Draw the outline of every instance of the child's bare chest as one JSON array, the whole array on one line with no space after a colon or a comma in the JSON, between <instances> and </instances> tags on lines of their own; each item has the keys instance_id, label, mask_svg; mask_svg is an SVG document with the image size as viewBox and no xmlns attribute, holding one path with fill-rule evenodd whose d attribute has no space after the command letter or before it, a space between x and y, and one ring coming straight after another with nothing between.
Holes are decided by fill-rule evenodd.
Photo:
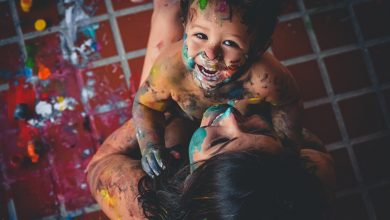
<instances>
[{"instance_id":1,"label":"child's bare chest","mask_svg":"<svg viewBox=\"0 0 390 220\"><path fill-rule=\"evenodd\" d=\"M203 114L208 107L218 104L232 104L241 100L246 100L250 95L243 85L243 83L231 83L227 88L220 89L213 91L206 91L196 86L187 86L186 89L177 89L172 91L172 98L180 107L187 115L194 119L201 119ZM245 111L246 106L245 105L240 107Z\"/></svg>"}]
</instances>

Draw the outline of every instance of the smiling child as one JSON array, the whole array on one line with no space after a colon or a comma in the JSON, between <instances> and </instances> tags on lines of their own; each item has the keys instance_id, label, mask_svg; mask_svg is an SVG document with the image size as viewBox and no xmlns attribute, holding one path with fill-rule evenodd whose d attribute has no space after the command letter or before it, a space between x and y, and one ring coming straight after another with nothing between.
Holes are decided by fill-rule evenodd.
<instances>
[{"instance_id":1,"label":"smiling child","mask_svg":"<svg viewBox=\"0 0 390 220\"><path fill-rule=\"evenodd\" d=\"M165 167L161 152L165 146L164 137L166 122L165 113L183 115L196 123L202 118L203 113L207 108L216 104L229 104L235 107L245 116L264 113L254 110L258 106L269 105L272 121L272 125L280 139L288 141L292 149L300 145L302 132L301 123L302 104L296 83L289 71L275 58L267 50L271 36L277 21L277 16L282 4L280 0L182 0L183 22L185 27L183 40L173 44L168 48L162 51L152 67L148 78L138 91L133 106L133 119L142 156L142 167L149 176L158 176Z\"/></svg>"}]
</instances>

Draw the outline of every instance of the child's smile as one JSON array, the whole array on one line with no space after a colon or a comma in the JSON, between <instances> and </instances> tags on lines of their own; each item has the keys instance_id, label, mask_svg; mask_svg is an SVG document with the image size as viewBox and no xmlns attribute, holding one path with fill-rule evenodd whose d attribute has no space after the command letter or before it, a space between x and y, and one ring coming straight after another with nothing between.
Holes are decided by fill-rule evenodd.
<instances>
[{"instance_id":1,"label":"child's smile","mask_svg":"<svg viewBox=\"0 0 390 220\"><path fill-rule=\"evenodd\" d=\"M233 75L237 73L239 68L247 61L248 46L250 37L247 30L247 26L241 22L241 17L237 11L228 7L222 7L224 2L223 0L210 3L202 8L195 0L191 7L189 19L186 25L183 49L183 58L189 70L191 71L196 82L200 87L206 90L211 90L216 88L220 85L229 81Z\"/></svg>"}]
</instances>

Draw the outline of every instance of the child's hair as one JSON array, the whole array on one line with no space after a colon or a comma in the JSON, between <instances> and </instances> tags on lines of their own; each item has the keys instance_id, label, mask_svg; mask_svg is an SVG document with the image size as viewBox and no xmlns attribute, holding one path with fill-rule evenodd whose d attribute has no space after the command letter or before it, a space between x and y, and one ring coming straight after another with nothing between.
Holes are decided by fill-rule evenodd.
<instances>
[{"instance_id":1,"label":"child's hair","mask_svg":"<svg viewBox=\"0 0 390 220\"><path fill-rule=\"evenodd\" d=\"M255 59L264 52L265 52L270 45L271 41L271 36L274 31L276 25L278 20L277 18L281 10L285 4L286 0L208 0L209 4L214 3L218 1L225 1L229 8L239 9L238 10L241 16L242 23L248 27L248 31L254 38L253 42L251 42L251 50L248 55L250 59ZM181 0L181 17L184 24L188 21L189 9L194 1L201 1L199 0ZM232 10L229 11L232 13Z\"/></svg>"}]
</instances>

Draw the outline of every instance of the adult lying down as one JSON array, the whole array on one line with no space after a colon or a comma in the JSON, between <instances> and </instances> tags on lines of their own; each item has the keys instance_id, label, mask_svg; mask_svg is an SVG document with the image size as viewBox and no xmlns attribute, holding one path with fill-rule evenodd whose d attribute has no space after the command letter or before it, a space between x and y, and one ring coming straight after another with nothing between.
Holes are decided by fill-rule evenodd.
<instances>
[{"instance_id":1,"label":"adult lying down","mask_svg":"<svg viewBox=\"0 0 390 220\"><path fill-rule=\"evenodd\" d=\"M188 157L183 153L171 148L164 150L168 162L166 170L159 176L154 178L147 176L141 168L137 142L131 120L116 131L103 143L89 164L87 171L91 191L104 212L112 219L301 219L319 219L334 181L334 173L332 161L318 139L304 129L305 144L301 148L299 155L290 150L286 143L279 139L266 119L259 115L244 117L230 105L218 105L209 108L204 114L200 127L196 130L189 143ZM178 138L174 132L179 127L183 131L191 129L185 119L175 118L169 122L165 136L167 146L186 145L191 134L182 135Z\"/></svg>"}]
</instances>

